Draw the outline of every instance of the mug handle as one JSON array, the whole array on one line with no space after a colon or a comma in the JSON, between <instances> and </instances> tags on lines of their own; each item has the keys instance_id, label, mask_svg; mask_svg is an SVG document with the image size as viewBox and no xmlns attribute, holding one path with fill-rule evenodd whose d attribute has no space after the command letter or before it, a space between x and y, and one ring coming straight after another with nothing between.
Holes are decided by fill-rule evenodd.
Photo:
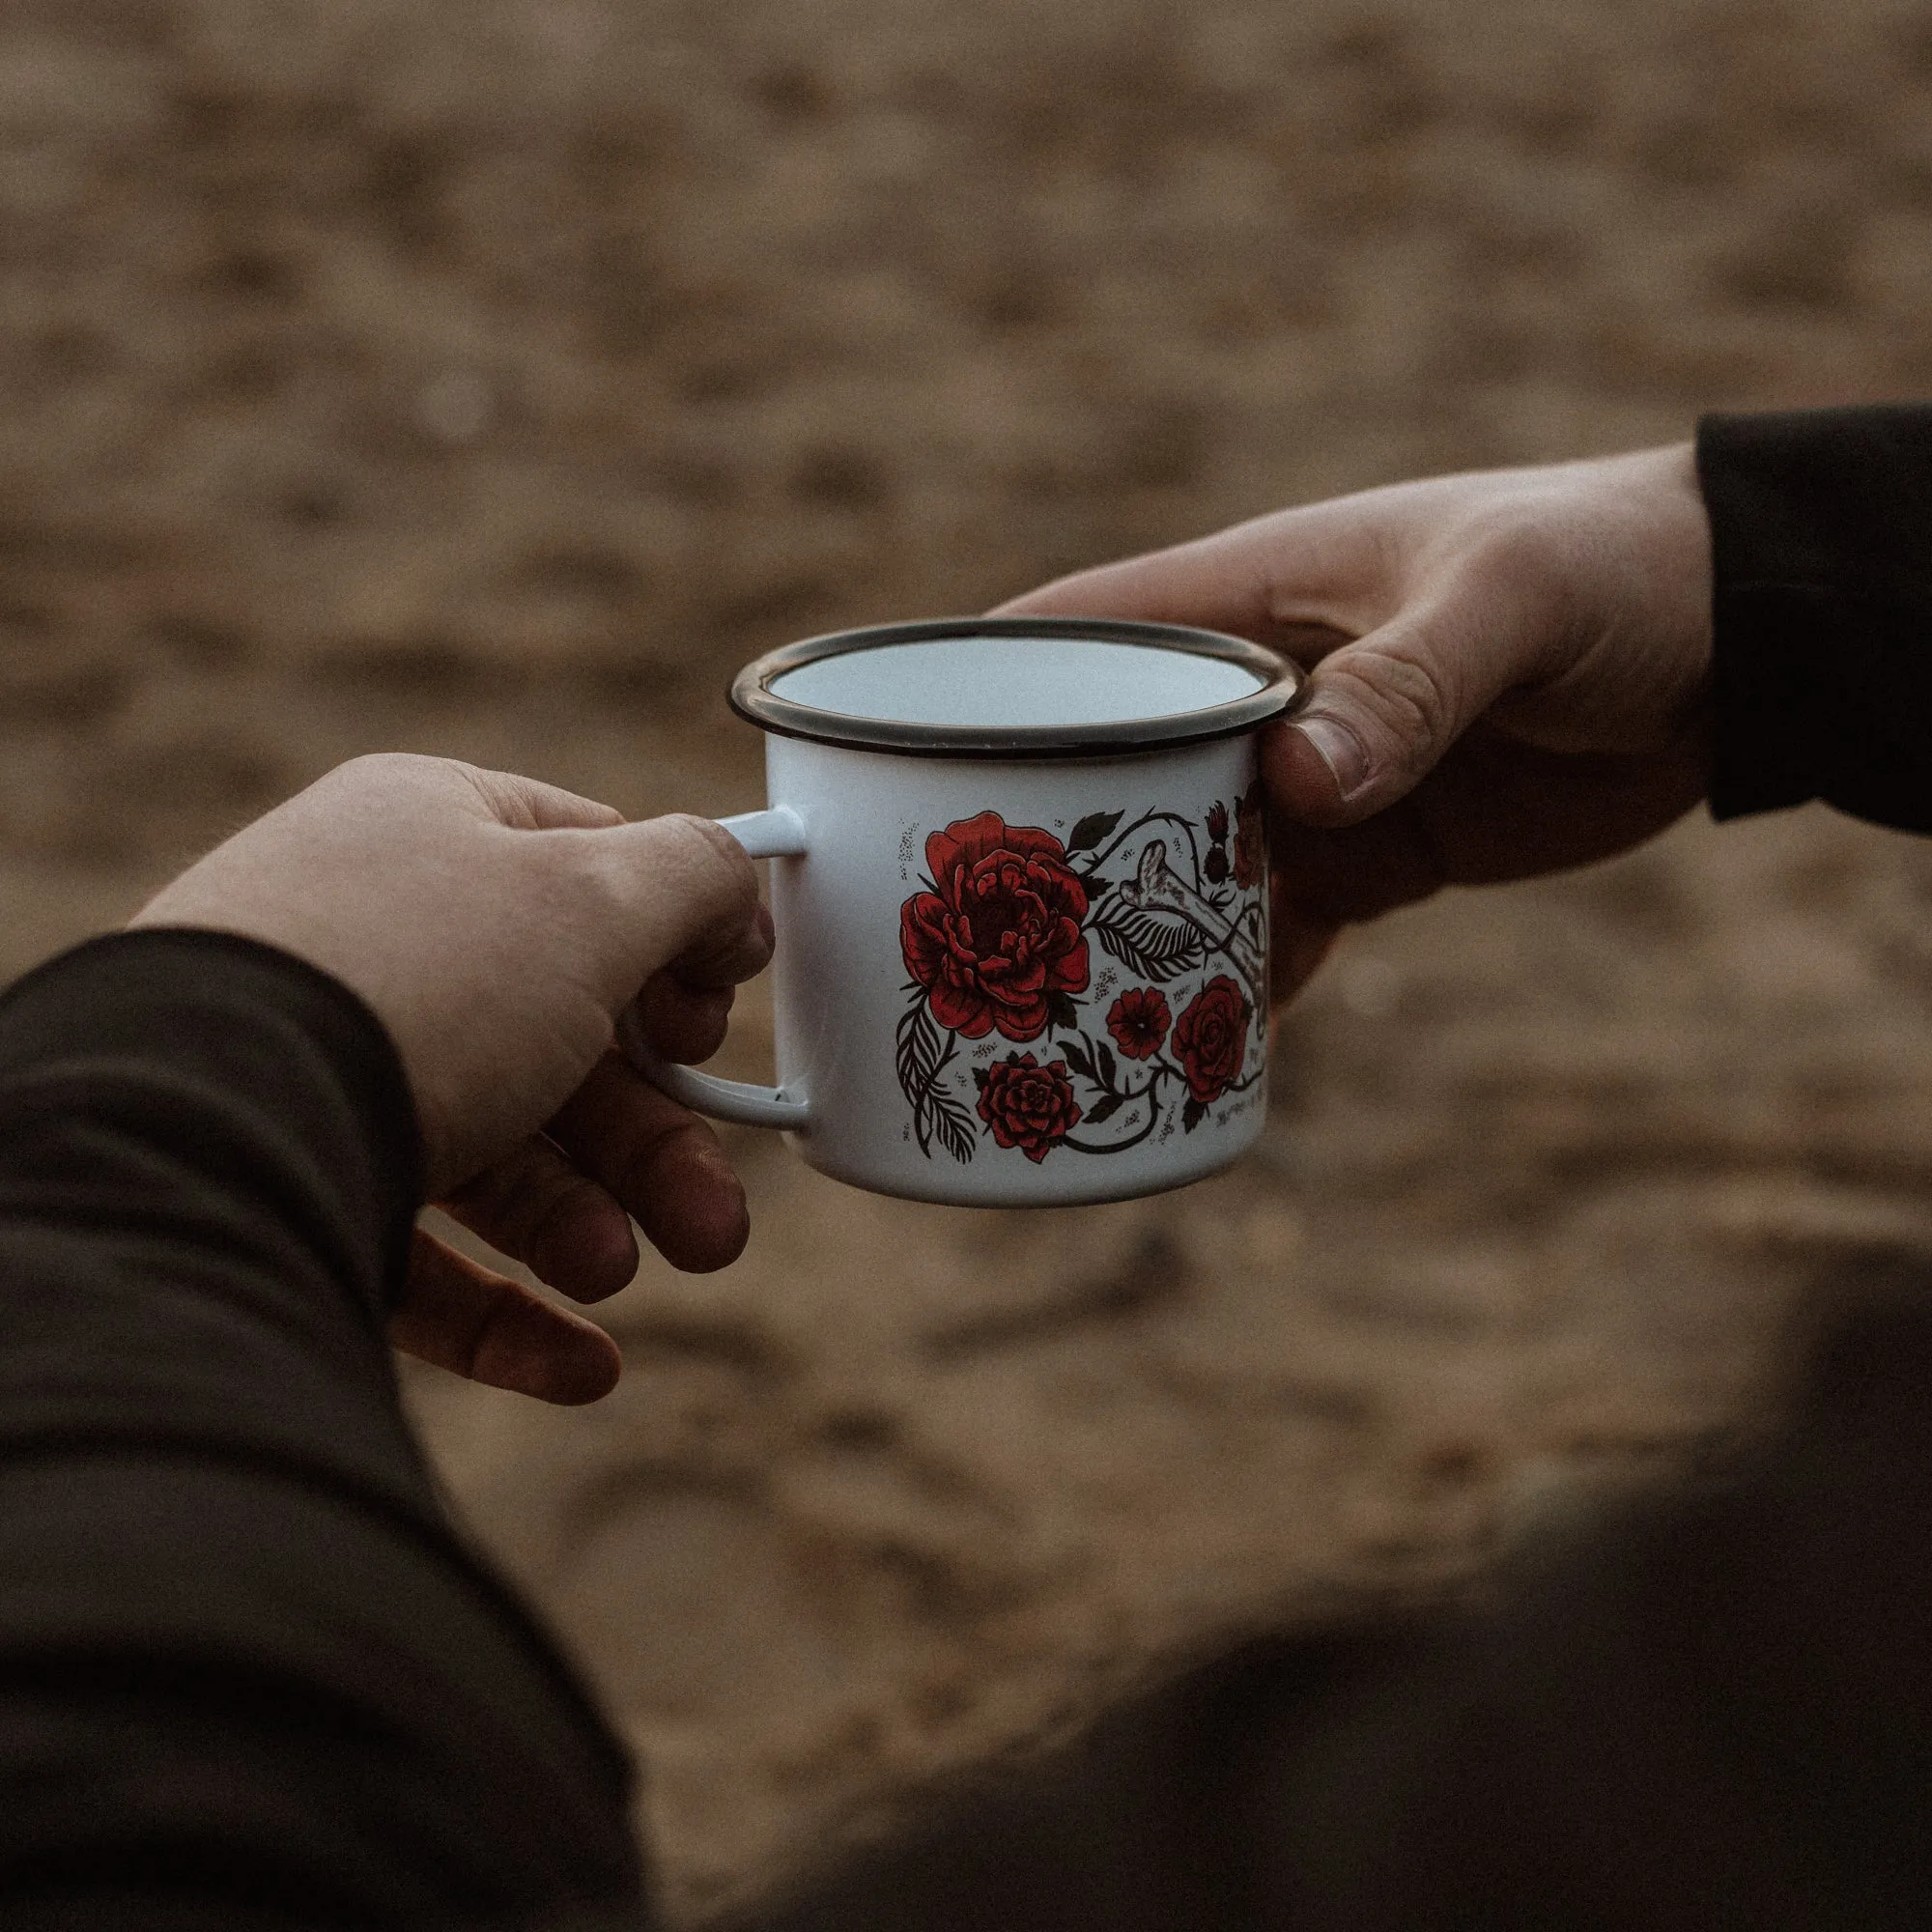
<instances>
[{"instance_id":1,"label":"mug handle","mask_svg":"<svg viewBox=\"0 0 1932 1932\"><path fill-rule=\"evenodd\" d=\"M642 1037L634 1009L626 1011L618 1023L618 1042L629 1061L662 1093L693 1110L728 1122L793 1130L805 1128L810 1115L807 1100L788 1097L774 1088L727 1080L661 1058ZM741 814L717 821L753 859L805 856L807 849L805 824L791 808L781 806L765 810Z\"/></svg>"}]
</instances>

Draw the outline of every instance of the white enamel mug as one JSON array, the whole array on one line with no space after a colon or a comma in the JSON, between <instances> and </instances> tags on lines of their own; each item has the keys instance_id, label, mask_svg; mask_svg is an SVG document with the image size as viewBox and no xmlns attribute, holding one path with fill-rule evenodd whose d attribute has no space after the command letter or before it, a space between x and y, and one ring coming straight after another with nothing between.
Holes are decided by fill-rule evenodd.
<instances>
[{"instance_id":1,"label":"white enamel mug","mask_svg":"<svg viewBox=\"0 0 1932 1932\"><path fill-rule=\"evenodd\" d=\"M1247 641L1179 627L1072 619L962 619L877 627L790 644L750 665L732 684L732 708L766 730L769 810L723 821L753 856L771 859L778 1087L754 1087L661 1062L633 1031L624 1045L655 1084L685 1104L721 1120L782 1128L808 1163L841 1180L889 1195L970 1206L1062 1205L1129 1198L1180 1185L1230 1165L1261 1131L1266 1101L1268 894L1255 732L1295 701L1302 676L1291 664Z\"/></svg>"}]
</instances>

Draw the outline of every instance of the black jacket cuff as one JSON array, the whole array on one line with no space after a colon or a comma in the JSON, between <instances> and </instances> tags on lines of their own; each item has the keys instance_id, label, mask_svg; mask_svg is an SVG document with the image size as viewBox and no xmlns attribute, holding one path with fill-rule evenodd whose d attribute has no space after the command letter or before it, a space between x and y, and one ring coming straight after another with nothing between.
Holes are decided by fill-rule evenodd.
<instances>
[{"instance_id":1,"label":"black jacket cuff","mask_svg":"<svg viewBox=\"0 0 1932 1932\"><path fill-rule=\"evenodd\" d=\"M33 972L0 998L0 1226L10 1293L0 1310L0 1451L23 1451L31 1442L120 1442L244 1454L343 1480L426 1520L440 1520L428 1480L402 1419L383 1326L403 1287L423 1169L412 1101L393 1044L367 1007L332 979L273 948L209 930L148 929L90 942Z\"/></svg>"},{"instance_id":2,"label":"black jacket cuff","mask_svg":"<svg viewBox=\"0 0 1932 1932\"><path fill-rule=\"evenodd\" d=\"M1713 529L1715 658L1712 811L1720 819L1822 799L1851 813L1902 830L1932 831L1932 783L1927 781L1926 735L1932 728L1932 406L1890 406L1704 419L1698 430L1698 469Z\"/></svg>"}]
</instances>

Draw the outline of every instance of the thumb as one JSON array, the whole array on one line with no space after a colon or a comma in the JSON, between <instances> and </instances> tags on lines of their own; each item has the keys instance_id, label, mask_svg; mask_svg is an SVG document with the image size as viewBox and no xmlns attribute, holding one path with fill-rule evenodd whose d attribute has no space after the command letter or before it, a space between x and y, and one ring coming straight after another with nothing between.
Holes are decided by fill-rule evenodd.
<instances>
[{"instance_id":1,"label":"thumb","mask_svg":"<svg viewBox=\"0 0 1932 1932\"><path fill-rule=\"evenodd\" d=\"M1276 808L1308 824L1338 827L1358 823L1401 800L1434 769L1469 725L1532 669L1523 652L1500 625L1478 638L1463 613L1439 608L1406 611L1378 629L1330 651L1310 671L1306 696L1294 715L1268 734L1262 752L1269 791Z\"/></svg>"},{"instance_id":2,"label":"thumb","mask_svg":"<svg viewBox=\"0 0 1932 1932\"><path fill-rule=\"evenodd\" d=\"M1345 827L1392 805L1421 781L1481 712L1533 669L1518 600L1498 597L1488 581L1457 571L1429 588L1405 582L1408 572L1392 561L1405 554L1375 496L1283 512L1192 542L1066 578L1003 606L1000 614L1099 614L1208 626L1257 639L1312 668L1305 700L1292 721L1268 734L1263 754L1275 808L1309 824Z\"/></svg>"},{"instance_id":3,"label":"thumb","mask_svg":"<svg viewBox=\"0 0 1932 1932\"><path fill-rule=\"evenodd\" d=\"M760 972L770 957L769 925L760 919L756 870L743 847L714 821L689 814L674 814L598 829L566 831L548 836L575 842L603 895L610 917L601 919L591 965L598 994L614 1019L653 975L668 967L695 985L727 985Z\"/></svg>"}]
</instances>

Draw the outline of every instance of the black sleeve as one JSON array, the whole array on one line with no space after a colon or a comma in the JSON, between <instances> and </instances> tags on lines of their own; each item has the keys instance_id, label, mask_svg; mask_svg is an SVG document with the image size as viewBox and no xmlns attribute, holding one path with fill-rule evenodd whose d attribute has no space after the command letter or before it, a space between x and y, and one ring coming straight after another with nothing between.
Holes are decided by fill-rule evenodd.
<instances>
[{"instance_id":1,"label":"black sleeve","mask_svg":"<svg viewBox=\"0 0 1932 1932\"><path fill-rule=\"evenodd\" d=\"M1110 1715L1074 1747L1037 1764L998 1767L928 1812L915 1833L855 1853L794 1893L732 1921L734 1932L1923 1932L1932 1887L1932 1276L1920 1261L1873 1259L1820 1295L1837 1311L1786 1429L1654 1496L1519 1554L1476 1603L1382 1629L1259 1641Z\"/></svg>"},{"instance_id":2,"label":"black sleeve","mask_svg":"<svg viewBox=\"0 0 1932 1932\"><path fill-rule=\"evenodd\" d=\"M95 942L34 973L0 1000L0 1921L10 1928L521 1924L564 1908L638 1909L641 1879L627 1824L628 1762L539 1627L451 1531L403 1416L381 1323L400 1286L420 1182L414 1113L394 1049L368 1009L333 980L272 950L213 933L150 931Z\"/></svg>"},{"instance_id":3,"label":"black sleeve","mask_svg":"<svg viewBox=\"0 0 1932 1932\"><path fill-rule=\"evenodd\" d=\"M1914 405L1708 418L1699 426L1698 468L1713 528L1715 651L1713 813L1727 818L1819 799L1871 821L1921 833L1932 828L1932 406Z\"/></svg>"}]
</instances>

